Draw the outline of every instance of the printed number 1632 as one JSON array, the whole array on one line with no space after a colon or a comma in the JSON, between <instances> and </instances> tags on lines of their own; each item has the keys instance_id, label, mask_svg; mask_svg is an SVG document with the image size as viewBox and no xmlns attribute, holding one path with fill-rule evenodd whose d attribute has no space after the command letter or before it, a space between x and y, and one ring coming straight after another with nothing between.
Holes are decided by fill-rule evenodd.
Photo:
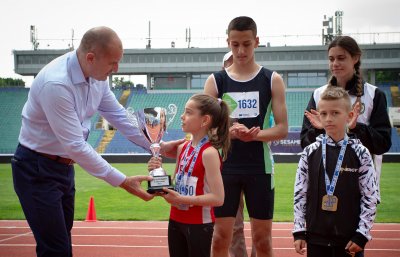
<instances>
[{"instance_id":1,"label":"printed number 1632","mask_svg":"<svg viewBox=\"0 0 400 257\"><path fill-rule=\"evenodd\" d=\"M257 100L255 99L243 99L245 100L240 100L238 101L239 107L240 109L255 108L256 108L257 104Z\"/></svg>"}]
</instances>

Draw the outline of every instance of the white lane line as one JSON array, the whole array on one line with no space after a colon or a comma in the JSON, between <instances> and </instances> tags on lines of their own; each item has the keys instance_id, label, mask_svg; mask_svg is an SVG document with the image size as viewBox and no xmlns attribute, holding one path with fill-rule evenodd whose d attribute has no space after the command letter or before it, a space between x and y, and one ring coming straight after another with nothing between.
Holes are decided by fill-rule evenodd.
<instances>
[{"instance_id":1,"label":"white lane line","mask_svg":"<svg viewBox=\"0 0 400 257\"><path fill-rule=\"evenodd\" d=\"M128 234L129 235L123 234L115 234L111 235L105 234L100 235L98 234L88 234L82 235L72 234L72 237L123 237L144 238L167 238L167 235L144 235L140 234L136 235ZM32 233L30 231L29 233L21 234L0 234L0 236L10 236L12 237L0 240L0 242L6 241L9 240L20 237L33 237ZM380 240L391 241L400 241L400 238L385 238L379 237L381 238L373 238L374 241ZM294 237L288 236L274 236L271 238L276 239L291 239ZM245 239L251 239L251 236L245 236Z\"/></svg>"},{"instance_id":2,"label":"white lane line","mask_svg":"<svg viewBox=\"0 0 400 257\"><path fill-rule=\"evenodd\" d=\"M168 246L164 246L144 245L139 246L127 245L86 245L74 244L71 246L76 247L95 247L120 248L168 248ZM34 247L37 245L35 244L1 244L0 247ZM383 248L379 249L366 249L364 250L368 252L371 251L375 251L396 252L400 252L400 249L388 249ZM277 250L295 250L291 247L287 248L283 247L277 248L275 247L272 249ZM247 247L247 249L251 249L251 247Z\"/></svg>"},{"instance_id":3,"label":"white lane line","mask_svg":"<svg viewBox=\"0 0 400 257\"><path fill-rule=\"evenodd\" d=\"M23 237L28 235L32 235L32 232L26 232L28 233L19 234L15 234L12 236L8 238L2 239L1 238L0 243L11 240L16 238ZM0 235L4 235L2 234L0 234Z\"/></svg>"},{"instance_id":4,"label":"white lane line","mask_svg":"<svg viewBox=\"0 0 400 257\"><path fill-rule=\"evenodd\" d=\"M109 226L94 226L96 227L88 226L75 226L74 225L73 230L80 229L111 229L132 230L165 230L168 228L166 227L136 227L116 226L113 227ZM28 226L0 226L0 229L30 229L30 227ZM372 229L371 232L396 232L400 231L400 227L399 229ZM272 231L292 231L292 228L273 228ZM244 231L251 231L251 228L244 228Z\"/></svg>"}]
</instances>

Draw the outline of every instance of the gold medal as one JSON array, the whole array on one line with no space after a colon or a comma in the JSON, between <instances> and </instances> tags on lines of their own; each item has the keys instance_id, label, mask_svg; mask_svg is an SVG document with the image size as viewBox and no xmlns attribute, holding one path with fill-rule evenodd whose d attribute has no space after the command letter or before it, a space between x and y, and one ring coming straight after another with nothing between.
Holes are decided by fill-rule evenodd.
<instances>
[{"instance_id":1,"label":"gold medal","mask_svg":"<svg viewBox=\"0 0 400 257\"><path fill-rule=\"evenodd\" d=\"M322 199L322 210L328 211L332 211L333 212L337 210L338 200L338 198L336 196L332 195L324 195Z\"/></svg>"}]
</instances>

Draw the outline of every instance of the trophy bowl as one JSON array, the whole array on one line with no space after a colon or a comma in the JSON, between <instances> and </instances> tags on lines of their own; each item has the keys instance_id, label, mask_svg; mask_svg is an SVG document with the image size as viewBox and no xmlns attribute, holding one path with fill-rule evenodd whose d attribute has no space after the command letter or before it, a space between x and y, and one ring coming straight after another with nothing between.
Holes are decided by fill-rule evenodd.
<instances>
[{"instance_id":1,"label":"trophy bowl","mask_svg":"<svg viewBox=\"0 0 400 257\"><path fill-rule=\"evenodd\" d=\"M176 105L170 104L167 109L160 107L147 108L133 112L129 107L127 111L128 118L134 126L138 127L142 134L150 142L150 150L153 157L160 157L160 143L163 136L166 131L167 127L173 120L177 111ZM160 193L164 193L163 188L165 187L173 190L174 188L171 182L171 178L162 167L150 170L149 175L153 177L153 180L149 181L147 192L151 194Z\"/></svg>"}]
</instances>

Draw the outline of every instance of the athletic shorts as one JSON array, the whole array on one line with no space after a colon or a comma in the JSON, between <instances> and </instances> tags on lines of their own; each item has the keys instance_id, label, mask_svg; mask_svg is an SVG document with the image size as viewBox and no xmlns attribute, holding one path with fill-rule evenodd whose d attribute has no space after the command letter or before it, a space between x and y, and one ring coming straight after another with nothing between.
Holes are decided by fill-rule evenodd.
<instances>
[{"instance_id":1,"label":"athletic shorts","mask_svg":"<svg viewBox=\"0 0 400 257\"><path fill-rule=\"evenodd\" d=\"M170 257L209 257L211 252L212 237L214 229L214 223L198 224L187 224L174 221L170 219L168 227L168 245Z\"/></svg>"},{"instance_id":2,"label":"athletic shorts","mask_svg":"<svg viewBox=\"0 0 400 257\"><path fill-rule=\"evenodd\" d=\"M223 206L213 208L216 218L227 217L236 217L242 189L243 190L247 209L249 214L249 217L262 220L268 220L273 218L274 204L274 189L271 188L271 181L272 175L270 174L245 175L239 174L230 175L223 174L222 176L224 185L225 197Z\"/></svg>"}]
</instances>

